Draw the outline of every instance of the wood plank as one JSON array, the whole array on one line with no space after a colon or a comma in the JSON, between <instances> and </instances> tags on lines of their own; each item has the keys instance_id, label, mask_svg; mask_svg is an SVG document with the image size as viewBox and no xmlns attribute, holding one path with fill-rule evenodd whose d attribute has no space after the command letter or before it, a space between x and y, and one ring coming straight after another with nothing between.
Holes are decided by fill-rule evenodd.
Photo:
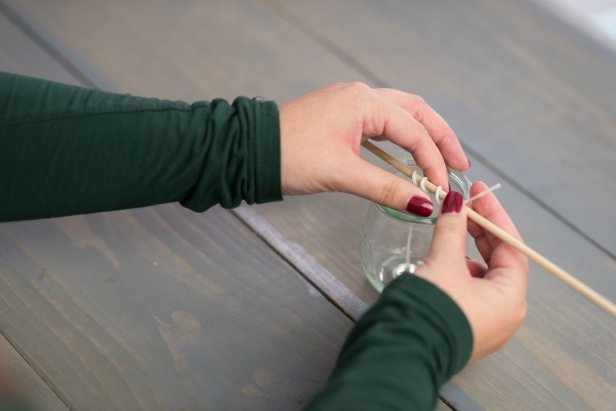
<instances>
[{"instance_id":1,"label":"wood plank","mask_svg":"<svg viewBox=\"0 0 616 411\"><path fill-rule=\"evenodd\" d=\"M443 402L441 401L439 401L434 411L452 411L452 408L451 408Z\"/></svg>"},{"instance_id":2,"label":"wood plank","mask_svg":"<svg viewBox=\"0 0 616 411\"><path fill-rule=\"evenodd\" d=\"M32 368L26 362L23 358L3 336L0 336L0 359L2 366L2 379L8 379L10 384L14 385L19 396L23 398L27 405L36 410L45 410L52 411L69 410L66 406Z\"/></svg>"},{"instance_id":3,"label":"wood plank","mask_svg":"<svg viewBox=\"0 0 616 411\"><path fill-rule=\"evenodd\" d=\"M114 89L136 94L191 101L221 97L230 99L242 94L279 100L291 98L336 81L350 81L357 78L357 74L325 50L309 56L318 60L319 76L314 76L314 61L307 65L304 49L313 49L314 43L255 1L234 0L229 2L207 1L186 1L181 8L163 0L148 1L148 8L138 1L125 4L89 1L74 3L66 0L53 5L35 1L1 0L9 9L17 12L42 32L54 38L64 53L78 56L97 71L87 73L110 81ZM173 26L173 35L160 27ZM293 76L278 76L283 72L294 73Z\"/></svg>"},{"instance_id":4,"label":"wood plank","mask_svg":"<svg viewBox=\"0 0 616 411\"><path fill-rule=\"evenodd\" d=\"M225 209L216 208L201 216L175 205L147 209L29 222L0 225L0 311L3 317L3 328L37 370L72 409L93 409L103 404L110 409L299 409L324 383L351 322Z\"/></svg>"},{"instance_id":5,"label":"wood plank","mask_svg":"<svg viewBox=\"0 0 616 411\"><path fill-rule=\"evenodd\" d=\"M0 71L19 71L25 75L38 76L46 75L50 79L73 84L77 84L76 80L61 67L56 61L51 58L0 13L0 60ZM31 406L38 410L68 410L66 406L6 339L4 335L0 335L0 362L2 369L2 377L7 379L19 389L22 397L26 399Z\"/></svg>"},{"instance_id":6,"label":"wood plank","mask_svg":"<svg viewBox=\"0 0 616 411\"><path fill-rule=\"evenodd\" d=\"M291 92L329 81L337 72L341 79L362 78L355 69L339 62L326 50L311 43L289 24L279 21L251 3L229 2L224 6L208 4L207 12L200 5L191 4L176 13L160 4L146 11L147 16L135 27L127 23L142 12L138 6L124 5L121 13L113 13L112 6L89 5L77 10L81 18L90 13L103 16L111 21L110 29L99 27L90 34L89 42L79 35L80 27L53 7L27 8L70 45L80 51L91 64L114 73L112 77L119 87L132 87L133 92L189 98L205 94L207 89L219 95L258 94L274 98L290 96ZM534 270L531 294L531 312L527 324L506 351L465 371L456 381L462 391L487 408L505 409L547 407L578 409L603 406L615 389L610 377L614 372L613 337L611 323L596 310L542 273ZM357 247L351 243L365 211L365 203L340 195L325 195L320 197L291 199L285 204L264 206L261 210L272 207L268 216L280 231L297 241L321 262L368 302L374 297L358 270L354 270ZM556 260L565 262L587 281L602 285L615 269L613 259L589 243L522 192L512 189L498 194L519 223L529 243ZM456 128L467 134L482 129L484 118L463 119L469 109L446 90L464 79L453 77L440 86L436 78L426 85L424 91L457 122ZM101 54L91 52L96 37L107 38L120 30L127 37L135 36L143 41L143 67L130 57L130 47L108 43L96 48ZM490 181L503 179L481 166L485 157L474 157L474 174ZM238 82L220 75L236 67L256 67L255 77L240 73ZM165 27L173 27L174 38L168 41L162 36L149 40L146 35L154 27ZM204 27L216 28L219 38L229 35L229 48L216 48ZM302 224L320 214L332 216L326 225ZM168 75L169 70L182 62L185 75ZM284 64L271 64L263 71L263 54ZM314 60L324 67L323 73L312 69L307 73L305 67L313 67ZM481 87L474 98L481 101L481 93L490 93L490 87ZM138 76L142 69L149 77L147 84ZM553 346L557 356L546 351L544 346ZM244 23L242 34L235 34L235 28ZM306 229L302 232L289 228L292 224ZM348 13L356 13L360 4L356 8L348 6ZM461 58L462 51L456 51L451 58ZM221 80L202 85L203 79ZM585 252L578 254L572 252L577 246ZM202 78L195 82L194 70ZM593 353L586 352L588 346L593 346ZM602 292L610 293L609 289L602 287ZM419 74L426 77L429 69ZM114 69L111 62L122 67Z\"/></svg>"},{"instance_id":7,"label":"wood plank","mask_svg":"<svg viewBox=\"0 0 616 411\"><path fill-rule=\"evenodd\" d=\"M55 60L46 53L22 32L0 12L0 37L2 40L0 43L0 70L8 72L19 72L20 74L37 77L42 77L52 80L70 84L78 84L80 83Z\"/></svg>"}]
</instances>

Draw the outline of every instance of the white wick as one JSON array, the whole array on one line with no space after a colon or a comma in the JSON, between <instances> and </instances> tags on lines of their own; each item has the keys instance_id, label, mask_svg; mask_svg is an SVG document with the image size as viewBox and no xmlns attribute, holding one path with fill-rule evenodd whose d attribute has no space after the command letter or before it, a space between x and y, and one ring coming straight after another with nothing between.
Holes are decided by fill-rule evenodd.
<instances>
[{"instance_id":1,"label":"white wick","mask_svg":"<svg viewBox=\"0 0 616 411\"><path fill-rule=\"evenodd\" d=\"M468 204L481 197L502 187L501 186L501 185L502 184L498 183L479 193L465 201L465 204Z\"/></svg>"}]
</instances>

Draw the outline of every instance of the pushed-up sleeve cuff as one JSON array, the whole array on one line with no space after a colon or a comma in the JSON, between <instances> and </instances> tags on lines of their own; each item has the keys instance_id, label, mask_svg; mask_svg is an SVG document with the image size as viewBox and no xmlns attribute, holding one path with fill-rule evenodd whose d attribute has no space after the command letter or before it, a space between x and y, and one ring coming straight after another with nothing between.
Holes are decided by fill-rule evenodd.
<instances>
[{"instance_id":1,"label":"pushed-up sleeve cuff","mask_svg":"<svg viewBox=\"0 0 616 411\"><path fill-rule=\"evenodd\" d=\"M282 200L281 179L281 161L279 112L276 104L271 101L255 101L254 109L255 113L253 146L253 172L255 189L253 201L256 203L262 203Z\"/></svg>"}]
</instances>

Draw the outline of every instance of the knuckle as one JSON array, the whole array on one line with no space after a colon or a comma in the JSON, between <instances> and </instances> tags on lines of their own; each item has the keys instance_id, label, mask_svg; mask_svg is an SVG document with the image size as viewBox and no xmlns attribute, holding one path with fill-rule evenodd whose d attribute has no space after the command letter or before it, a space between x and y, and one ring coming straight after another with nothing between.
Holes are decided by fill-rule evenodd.
<instances>
[{"instance_id":1,"label":"knuckle","mask_svg":"<svg viewBox=\"0 0 616 411\"><path fill-rule=\"evenodd\" d=\"M415 109L415 113L416 115L420 113L428 106L428 102L421 96L417 94L411 94L411 104Z\"/></svg>"},{"instance_id":2,"label":"knuckle","mask_svg":"<svg viewBox=\"0 0 616 411\"><path fill-rule=\"evenodd\" d=\"M353 90L360 92L364 92L371 89L368 85L360 81L354 81L349 83L348 82L348 87Z\"/></svg>"},{"instance_id":3,"label":"knuckle","mask_svg":"<svg viewBox=\"0 0 616 411\"><path fill-rule=\"evenodd\" d=\"M338 97L344 101L346 106L358 113L363 111L366 107L370 105L371 93L372 89L364 83L359 81L353 81L355 82L343 83L337 83L335 90L337 91Z\"/></svg>"},{"instance_id":4,"label":"knuckle","mask_svg":"<svg viewBox=\"0 0 616 411\"><path fill-rule=\"evenodd\" d=\"M413 104L417 106L427 106L427 103L425 99L421 96L416 94L411 94L410 97Z\"/></svg>"},{"instance_id":5,"label":"knuckle","mask_svg":"<svg viewBox=\"0 0 616 411\"><path fill-rule=\"evenodd\" d=\"M413 115L420 123L423 119L424 114L428 105L426 101L422 96L416 95L411 95L411 105L413 108Z\"/></svg>"},{"instance_id":6,"label":"knuckle","mask_svg":"<svg viewBox=\"0 0 616 411\"><path fill-rule=\"evenodd\" d=\"M359 81L354 81L356 82L346 83L344 87L345 92L357 103L364 104L365 100L370 94L372 90L369 86L364 83Z\"/></svg>"}]
</instances>

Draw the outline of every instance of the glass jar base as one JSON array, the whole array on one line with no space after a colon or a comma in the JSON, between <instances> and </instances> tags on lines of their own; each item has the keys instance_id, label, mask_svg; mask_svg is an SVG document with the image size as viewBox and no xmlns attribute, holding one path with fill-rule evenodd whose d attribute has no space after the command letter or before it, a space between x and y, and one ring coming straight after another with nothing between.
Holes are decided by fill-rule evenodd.
<instances>
[{"instance_id":1,"label":"glass jar base","mask_svg":"<svg viewBox=\"0 0 616 411\"><path fill-rule=\"evenodd\" d=\"M372 272L366 269L366 267L362 265L364 272L372 286L379 292L382 292L385 286L404 273L413 274L416 270L424 261L416 261L411 263L407 263L404 256L400 255L393 255L380 264L377 272Z\"/></svg>"}]
</instances>

